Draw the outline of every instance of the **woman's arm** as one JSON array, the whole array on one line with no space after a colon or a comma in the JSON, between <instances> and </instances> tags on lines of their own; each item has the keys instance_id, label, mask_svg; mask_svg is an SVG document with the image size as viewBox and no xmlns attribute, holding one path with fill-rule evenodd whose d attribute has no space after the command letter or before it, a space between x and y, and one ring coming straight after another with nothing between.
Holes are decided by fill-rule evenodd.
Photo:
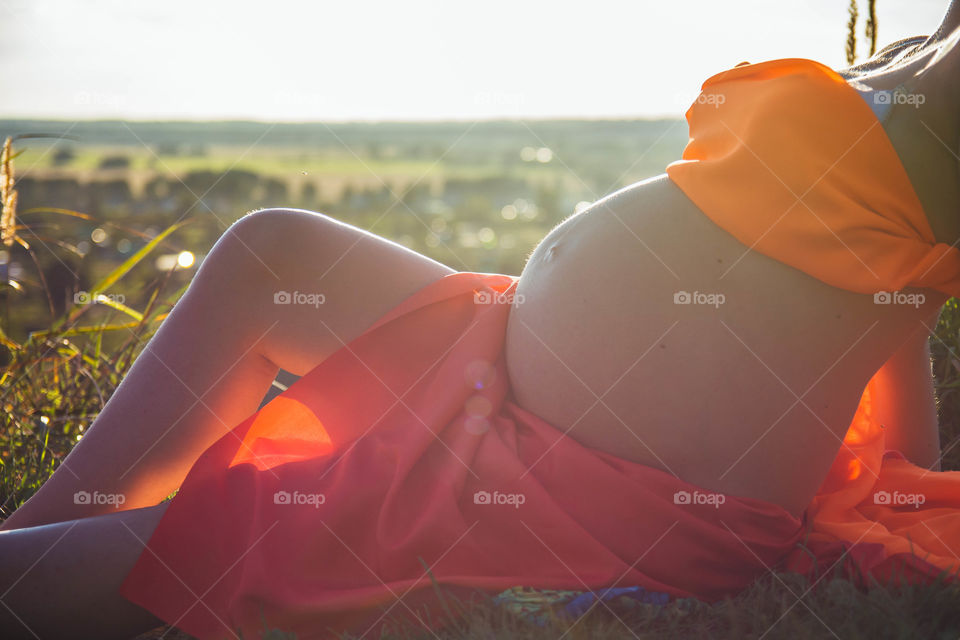
<instances>
[{"instance_id":1,"label":"woman's arm","mask_svg":"<svg viewBox=\"0 0 960 640\"><path fill-rule=\"evenodd\" d=\"M898 450L910 461L919 466L935 470L940 470L940 444L936 402L928 337L930 332L927 327L935 326L937 315L924 327L920 325L874 376L877 393L873 399L874 416L885 428L886 448Z\"/></svg>"}]
</instances>

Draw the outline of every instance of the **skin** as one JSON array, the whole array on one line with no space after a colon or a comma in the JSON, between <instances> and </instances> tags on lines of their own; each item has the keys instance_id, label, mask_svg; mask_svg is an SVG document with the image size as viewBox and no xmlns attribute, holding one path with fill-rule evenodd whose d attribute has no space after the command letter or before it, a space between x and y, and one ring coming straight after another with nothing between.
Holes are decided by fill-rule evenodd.
<instances>
[{"instance_id":1,"label":"skin","mask_svg":"<svg viewBox=\"0 0 960 640\"><path fill-rule=\"evenodd\" d=\"M121 597L117 590L165 511L166 504L156 506L7 531L0 534L0 579L2 583L0 590L0 627L5 638L89 638L126 640L164 623L143 609Z\"/></svg>"},{"instance_id":2,"label":"skin","mask_svg":"<svg viewBox=\"0 0 960 640\"><path fill-rule=\"evenodd\" d=\"M507 332L507 363L518 403L557 425L584 444L663 469L707 489L770 500L797 514L809 501L836 453L865 383L874 375L889 402L876 407L892 444L917 463L935 468L939 450L926 334L946 296L928 290L922 307L872 305L872 297L838 290L745 248L709 220L663 175L617 192L561 224L543 239L526 265L517 290L526 300L512 311ZM151 614L114 594L167 508L159 502L179 485L199 454L253 411L280 367L302 376L412 293L453 270L386 240L316 213L272 208L246 216L228 230L211 251L191 285L83 439L43 488L0 526L0 626L7 637L127 637L161 624ZM903 160L939 240L957 239L957 157L943 151L942 138L956 149L956 107L953 35L960 13L952 4L941 28L929 39L914 42L909 60L889 51L867 65L843 71L879 89L905 82L930 96L923 110L895 109L885 127ZM672 304L674 291L724 292L729 302L716 309ZM325 293L323 306L269 304L277 290ZM124 496L122 511L108 504L75 503L77 490Z\"/></svg>"},{"instance_id":3,"label":"skin","mask_svg":"<svg viewBox=\"0 0 960 640\"><path fill-rule=\"evenodd\" d=\"M814 495L834 459L867 382L900 347L926 331L922 324L938 311L946 296L926 290L927 302L919 307L874 304L873 296L842 291L765 256L750 251L704 216L667 177L659 177L618 192L559 226L532 255L517 290L524 302L513 310L508 322L506 348L508 368L518 404L565 430L581 443L665 471L707 490L771 501L799 515ZM672 303L675 291L722 293L727 300L720 308ZM922 413L931 419L922 432L936 434L935 413ZM933 408L932 388L921 404ZM920 379L930 385L929 361Z\"/></svg>"}]
</instances>

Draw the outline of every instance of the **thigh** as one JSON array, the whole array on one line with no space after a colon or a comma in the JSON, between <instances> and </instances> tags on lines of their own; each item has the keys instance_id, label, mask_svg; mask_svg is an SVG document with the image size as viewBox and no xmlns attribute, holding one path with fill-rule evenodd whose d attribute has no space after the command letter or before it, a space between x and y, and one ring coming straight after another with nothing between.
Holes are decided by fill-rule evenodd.
<instances>
[{"instance_id":1,"label":"thigh","mask_svg":"<svg viewBox=\"0 0 960 640\"><path fill-rule=\"evenodd\" d=\"M156 506L0 532L0 590L4 606L0 608L0 628L5 638L89 637L94 638L128 638L159 625L163 622L116 592L140 555L168 506L166 502Z\"/></svg>"},{"instance_id":2,"label":"thigh","mask_svg":"<svg viewBox=\"0 0 960 640\"><path fill-rule=\"evenodd\" d=\"M455 271L449 267L389 240L319 213L293 209L269 209L252 214L235 225L239 240L248 246L240 248L250 262L263 261L261 268L269 273L268 284L253 302L268 315L270 330L263 343L262 353L279 367L297 375L305 374L332 353L361 334L387 312L422 287Z\"/></svg>"}]
</instances>

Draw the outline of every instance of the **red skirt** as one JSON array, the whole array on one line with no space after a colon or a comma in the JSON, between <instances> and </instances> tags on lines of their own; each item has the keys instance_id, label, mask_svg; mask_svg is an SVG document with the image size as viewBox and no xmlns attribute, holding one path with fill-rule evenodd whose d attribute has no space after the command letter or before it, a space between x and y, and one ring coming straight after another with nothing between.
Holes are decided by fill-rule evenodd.
<instances>
[{"instance_id":1,"label":"red skirt","mask_svg":"<svg viewBox=\"0 0 960 640\"><path fill-rule=\"evenodd\" d=\"M257 636L266 627L296 632L300 640L346 631L377 634L386 619L442 617L432 581L455 594L494 593L516 585L579 590L636 585L677 596L712 600L736 593L773 567L813 573L838 565L852 575L928 579L957 558L948 548L960 542L960 473L928 473L925 480L907 462L882 455L882 447L859 431L853 448L842 452L822 492L800 520L773 503L705 491L664 472L586 447L513 402L503 356L505 329L517 277L464 272L449 275L421 289L207 449L195 463L120 590L124 597L200 639ZM875 484L891 490L915 489L923 481L932 493L922 507L876 504L870 498ZM847 455L856 449L879 475L852 474ZM870 427L867 394L853 426ZM905 552L904 538L912 537L914 550L933 554L924 560ZM922 517L929 516L934 535L923 535Z\"/></svg>"}]
</instances>

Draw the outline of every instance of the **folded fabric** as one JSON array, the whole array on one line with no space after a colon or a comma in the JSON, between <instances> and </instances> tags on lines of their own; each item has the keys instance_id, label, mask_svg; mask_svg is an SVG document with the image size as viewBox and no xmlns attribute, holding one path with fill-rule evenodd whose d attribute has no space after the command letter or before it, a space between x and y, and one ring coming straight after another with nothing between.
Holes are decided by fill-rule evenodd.
<instances>
[{"instance_id":1,"label":"folded fabric","mask_svg":"<svg viewBox=\"0 0 960 640\"><path fill-rule=\"evenodd\" d=\"M585 447L512 401L503 356L505 325L517 279L503 275L460 272L446 276L419 291L205 451L193 466L121 589L122 595L199 638L229 637L232 629L249 636L266 623L304 638L323 637L326 628L374 633L387 617L406 617L434 605L431 580L466 598L477 590L491 596L515 585L574 590L641 585L651 591L713 599L736 593L780 560L803 535L802 522L777 505L746 498L707 501L682 498L706 492L667 473Z\"/></svg>"},{"instance_id":2,"label":"folded fabric","mask_svg":"<svg viewBox=\"0 0 960 640\"><path fill-rule=\"evenodd\" d=\"M960 295L960 249L936 240L900 159L872 109L838 73L817 62L804 59L783 59L735 67L709 78L686 115L691 135L681 160L667 166L667 174L705 215L752 249L801 270L833 286L861 293L892 292L908 287L930 287L953 296Z\"/></svg>"}]
</instances>

